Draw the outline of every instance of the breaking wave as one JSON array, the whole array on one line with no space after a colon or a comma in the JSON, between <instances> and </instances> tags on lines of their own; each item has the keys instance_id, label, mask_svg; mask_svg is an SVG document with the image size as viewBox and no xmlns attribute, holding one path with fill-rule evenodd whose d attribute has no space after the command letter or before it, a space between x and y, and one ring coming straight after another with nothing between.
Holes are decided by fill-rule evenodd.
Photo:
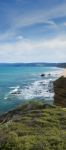
<instances>
[{"instance_id":1,"label":"breaking wave","mask_svg":"<svg viewBox=\"0 0 66 150\"><path fill-rule=\"evenodd\" d=\"M25 87L25 88L16 87L11 90L10 91L6 97L4 98L7 99L10 97L10 98L13 97L18 97L20 99L27 99L25 100L29 99L38 98L43 98L51 100L49 99L53 98L54 94L53 89L53 84L52 80L43 80L39 81L36 81L30 85Z\"/></svg>"},{"instance_id":2,"label":"breaking wave","mask_svg":"<svg viewBox=\"0 0 66 150\"><path fill-rule=\"evenodd\" d=\"M18 85L19 86L9 87L9 89L10 89L8 94L6 95L4 99L12 98L11 99L14 97L15 97L22 100L26 100L30 99L39 98L41 99L42 98L46 100L53 100L54 95L53 86L53 81L60 76L60 72L54 71L56 72L52 72L48 74L49 73L45 73L45 76L44 77L39 79L38 81L34 81L28 85L24 86L26 87L21 87Z\"/></svg>"}]
</instances>

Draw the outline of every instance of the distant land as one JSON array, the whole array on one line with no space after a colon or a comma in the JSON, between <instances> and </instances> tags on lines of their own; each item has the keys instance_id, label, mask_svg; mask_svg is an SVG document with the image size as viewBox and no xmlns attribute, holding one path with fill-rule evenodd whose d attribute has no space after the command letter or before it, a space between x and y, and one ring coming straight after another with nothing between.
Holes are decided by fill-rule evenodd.
<instances>
[{"instance_id":1,"label":"distant land","mask_svg":"<svg viewBox=\"0 0 66 150\"><path fill-rule=\"evenodd\" d=\"M10 66L20 67L24 66L25 67L38 67L36 66L41 67L41 66L44 67L55 67L66 68L66 63L48 63L42 62L39 62L35 63L0 63L0 68L2 65L2 67L4 66L8 66L12 67Z\"/></svg>"}]
</instances>

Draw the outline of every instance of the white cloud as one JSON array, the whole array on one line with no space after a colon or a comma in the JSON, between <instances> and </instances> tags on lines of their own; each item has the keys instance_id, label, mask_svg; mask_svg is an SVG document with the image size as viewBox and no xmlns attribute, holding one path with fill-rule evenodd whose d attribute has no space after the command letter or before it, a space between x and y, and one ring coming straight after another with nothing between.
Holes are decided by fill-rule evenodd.
<instances>
[{"instance_id":1,"label":"white cloud","mask_svg":"<svg viewBox=\"0 0 66 150\"><path fill-rule=\"evenodd\" d=\"M0 34L0 42L3 41L7 41L11 39L16 37L16 32L12 30L9 30L5 32Z\"/></svg>"},{"instance_id":2,"label":"white cloud","mask_svg":"<svg viewBox=\"0 0 66 150\"><path fill-rule=\"evenodd\" d=\"M66 36L64 35L60 35L56 37L52 37L49 39L44 39L40 41L36 40L36 41L28 39L24 39L21 34L20 36L19 33L19 28L32 25L39 23L47 23L49 27L50 25L52 30L52 27L59 31L61 33L60 27L59 29L57 25L53 20L54 18L65 17L66 17L66 2L63 2L63 4L60 4L56 6L53 6L53 8L40 9L28 10L30 11L24 10L18 12L17 10L10 10L13 11L8 14L9 13L6 13L7 17L6 20L9 20L8 23L10 22L10 26L9 30L4 33L0 34L0 62L20 62L41 61L65 61L66 59ZM62 23L61 27L63 31L63 27L62 26L66 25L66 23ZM23 0L14 0L19 2L21 1L25 1ZM12 39L13 43L9 42L10 39L11 41ZM48 36L48 33L47 34Z\"/></svg>"},{"instance_id":3,"label":"white cloud","mask_svg":"<svg viewBox=\"0 0 66 150\"><path fill-rule=\"evenodd\" d=\"M10 26L9 30L8 30L4 33L0 34L0 41L6 40L4 41L14 38L16 38L16 36L18 33L19 32L18 29L22 27L33 25L39 23L46 23L48 24L47 28L49 29L49 27L52 29L54 29L59 32L62 32L63 28L63 27L61 27L65 25L65 23L60 26L60 24L58 28L58 26L53 20L53 18L63 17L66 16L66 2L63 2L63 4L60 4L56 6L53 6L50 10L50 8L43 9L43 8L27 11L26 9L23 13L20 9L20 12L12 10L13 11L9 13L9 14L7 13L5 13L9 15L6 16L9 16L5 19L8 20L9 20L10 24ZM23 0L16 0L19 1L25 1ZM23 36L19 37L19 38L23 38L21 37ZM62 30L60 29L62 28Z\"/></svg>"},{"instance_id":4,"label":"white cloud","mask_svg":"<svg viewBox=\"0 0 66 150\"><path fill-rule=\"evenodd\" d=\"M27 13L25 12L20 15L20 14L14 17L13 22L13 27L15 28L19 28L25 26L27 26L38 23L45 23L55 26L56 25L54 21L51 20L54 18L62 17L66 16L66 2L63 2L65 3L56 6L52 6L54 7L50 9L49 8L45 9L40 9L32 10L32 11L28 13L27 11Z\"/></svg>"},{"instance_id":5,"label":"white cloud","mask_svg":"<svg viewBox=\"0 0 66 150\"><path fill-rule=\"evenodd\" d=\"M62 36L62 38L58 37L57 37L53 39L52 39L37 41L33 41L25 39L21 38L23 39L18 40L14 43L6 43L2 44L1 42L0 47L0 62L8 62L6 61L11 62L31 62L40 61L38 62L45 61L52 61L50 62L54 61L52 62L57 61L65 61L66 59L66 37L63 38Z\"/></svg>"},{"instance_id":6,"label":"white cloud","mask_svg":"<svg viewBox=\"0 0 66 150\"><path fill-rule=\"evenodd\" d=\"M64 22L64 26L66 26L66 22Z\"/></svg>"}]
</instances>

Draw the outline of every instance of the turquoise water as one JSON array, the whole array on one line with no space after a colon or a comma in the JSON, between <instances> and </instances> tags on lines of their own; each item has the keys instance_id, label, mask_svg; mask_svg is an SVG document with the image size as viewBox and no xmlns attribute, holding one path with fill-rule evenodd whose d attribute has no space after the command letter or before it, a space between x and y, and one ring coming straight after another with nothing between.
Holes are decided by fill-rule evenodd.
<instances>
[{"instance_id":1,"label":"turquoise water","mask_svg":"<svg viewBox=\"0 0 66 150\"><path fill-rule=\"evenodd\" d=\"M56 72L54 77L54 72L59 71L59 69L58 68L44 67L28 67L24 66L26 67L20 66L21 67L17 66L19 67L11 66L0 66L0 114L14 108L18 105L21 104L26 101L30 99L32 99L39 98L40 100L44 98L44 99L48 100L46 99L51 99L53 96L52 97L53 91L52 92L50 88L50 93L48 90L50 80L51 81L55 79L57 77L55 77L57 73ZM42 78L41 75L42 73L46 73L46 76ZM50 76L48 76L49 71L50 72L52 72L52 75Z\"/></svg>"}]
</instances>

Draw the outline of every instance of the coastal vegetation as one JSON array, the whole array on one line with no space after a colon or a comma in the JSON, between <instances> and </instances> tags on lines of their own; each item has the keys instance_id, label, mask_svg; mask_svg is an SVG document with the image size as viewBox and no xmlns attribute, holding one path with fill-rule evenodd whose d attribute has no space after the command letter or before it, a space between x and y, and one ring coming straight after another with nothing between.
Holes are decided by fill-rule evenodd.
<instances>
[{"instance_id":1,"label":"coastal vegetation","mask_svg":"<svg viewBox=\"0 0 66 150\"><path fill-rule=\"evenodd\" d=\"M63 108L59 106L50 105L46 104L41 103L43 102L32 101L31 103L31 101L19 107L14 110L11 111L5 114L0 117L0 150L66 150L66 109Z\"/></svg>"}]
</instances>

